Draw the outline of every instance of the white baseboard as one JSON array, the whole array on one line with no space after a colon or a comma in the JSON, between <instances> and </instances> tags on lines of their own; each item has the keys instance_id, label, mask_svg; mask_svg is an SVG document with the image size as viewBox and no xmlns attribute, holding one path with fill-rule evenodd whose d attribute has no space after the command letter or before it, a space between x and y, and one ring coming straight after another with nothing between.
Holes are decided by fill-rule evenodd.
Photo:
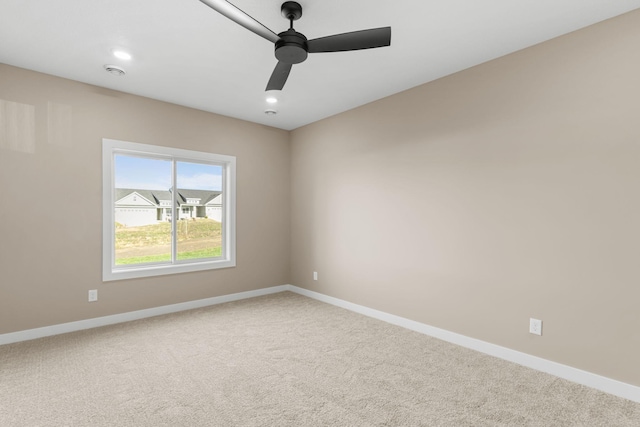
<instances>
[{"instance_id":1,"label":"white baseboard","mask_svg":"<svg viewBox=\"0 0 640 427\"><path fill-rule=\"evenodd\" d=\"M617 396L640 403L640 387L632 385L558 363L455 333L418 322L291 285L282 285L273 287L198 300L90 319L55 325L0 335L0 345L18 342L140 319L235 301L282 292L289 291L411 330L512 362Z\"/></svg>"},{"instance_id":2,"label":"white baseboard","mask_svg":"<svg viewBox=\"0 0 640 427\"><path fill-rule=\"evenodd\" d=\"M287 290L336 306L430 336L467 348L543 372L623 398L640 403L640 387L628 384L592 373L541 358L500 346L397 316L305 289L289 285Z\"/></svg>"},{"instance_id":3,"label":"white baseboard","mask_svg":"<svg viewBox=\"0 0 640 427\"><path fill-rule=\"evenodd\" d=\"M152 308L119 314L49 326L0 335L0 345L35 339L55 335L98 327L167 314L229 302L276 293L291 290L289 285L282 285L273 287L221 296Z\"/></svg>"}]
</instances>

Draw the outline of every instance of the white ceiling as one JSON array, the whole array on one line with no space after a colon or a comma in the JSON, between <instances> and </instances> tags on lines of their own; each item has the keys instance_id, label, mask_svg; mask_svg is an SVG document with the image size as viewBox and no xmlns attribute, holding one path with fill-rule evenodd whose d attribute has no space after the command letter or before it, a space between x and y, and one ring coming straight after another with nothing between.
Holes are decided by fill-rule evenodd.
<instances>
[{"instance_id":1,"label":"white ceiling","mask_svg":"<svg viewBox=\"0 0 640 427\"><path fill-rule=\"evenodd\" d=\"M333 34L385 26L392 26L391 47L350 52L311 54L305 63L295 65L281 94L277 116L267 116L264 89L276 62L272 44L219 14L198 0L0 0L0 62L113 89L289 130L353 108L640 7L640 0L350 0L297 1L303 6L303 17L293 27L310 39ZM288 23L280 14L281 0L231 0L233 4L277 33L288 29ZM120 65L127 70L126 76L116 77L104 71L104 64ZM124 48L134 56L129 62L117 59L111 54L114 48Z\"/></svg>"}]
</instances>

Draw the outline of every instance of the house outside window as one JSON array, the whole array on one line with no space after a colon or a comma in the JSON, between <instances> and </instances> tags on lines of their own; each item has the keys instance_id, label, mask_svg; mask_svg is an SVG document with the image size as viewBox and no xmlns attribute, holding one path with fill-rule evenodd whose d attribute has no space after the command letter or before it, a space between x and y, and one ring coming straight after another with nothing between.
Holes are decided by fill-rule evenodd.
<instances>
[{"instance_id":1,"label":"house outside window","mask_svg":"<svg viewBox=\"0 0 640 427\"><path fill-rule=\"evenodd\" d=\"M105 139L103 143L103 277L105 281L228 267L235 266L235 157ZM210 208L219 208L220 215L207 216Z\"/></svg>"}]
</instances>

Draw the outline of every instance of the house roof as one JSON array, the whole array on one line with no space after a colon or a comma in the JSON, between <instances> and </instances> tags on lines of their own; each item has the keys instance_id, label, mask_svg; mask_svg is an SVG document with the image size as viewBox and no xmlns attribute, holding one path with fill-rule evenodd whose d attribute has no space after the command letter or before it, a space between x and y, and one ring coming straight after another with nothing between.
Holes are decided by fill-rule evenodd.
<instances>
[{"instance_id":1,"label":"house roof","mask_svg":"<svg viewBox=\"0 0 640 427\"><path fill-rule=\"evenodd\" d=\"M115 188L115 198L116 202L121 200L131 194L135 192L136 193L147 200L151 203L158 204L158 201L154 195L152 190L130 189L123 189Z\"/></svg>"},{"instance_id":2,"label":"house roof","mask_svg":"<svg viewBox=\"0 0 640 427\"><path fill-rule=\"evenodd\" d=\"M159 205L161 200L171 200L171 191L167 190L152 190L138 189L116 188L115 191L115 197L116 203L134 192L138 194L152 203ZM177 189L177 199L178 205L186 204L188 199L199 199L199 203L195 204L198 206L203 206L210 201L222 193L221 191L197 190L191 189Z\"/></svg>"},{"instance_id":3,"label":"house roof","mask_svg":"<svg viewBox=\"0 0 640 427\"><path fill-rule=\"evenodd\" d=\"M200 206L205 204L217 196L222 193L219 191L197 190L187 189L178 189L178 194L182 200L185 204L187 199L200 199Z\"/></svg>"},{"instance_id":4,"label":"house roof","mask_svg":"<svg viewBox=\"0 0 640 427\"><path fill-rule=\"evenodd\" d=\"M172 196L170 191L166 190L151 190L158 201L163 200L171 200Z\"/></svg>"}]
</instances>

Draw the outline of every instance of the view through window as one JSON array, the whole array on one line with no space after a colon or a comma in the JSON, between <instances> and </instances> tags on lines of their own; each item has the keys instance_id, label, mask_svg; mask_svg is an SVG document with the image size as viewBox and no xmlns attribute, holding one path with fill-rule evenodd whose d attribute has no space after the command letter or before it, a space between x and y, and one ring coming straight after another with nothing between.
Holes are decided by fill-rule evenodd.
<instances>
[{"instance_id":1,"label":"view through window","mask_svg":"<svg viewBox=\"0 0 640 427\"><path fill-rule=\"evenodd\" d=\"M110 271L104 270L105 280L113 280L119 275L123 277L134 277L173 272L190 271L189 265L205 263L206 269L233 265L232 210L229 204L233 202L232 186L229 181L232 177L236 158L205 153L105 140L103 147L105 159L105 171L110 171L105 178L105 188L110 196L105 202L105 218L110 218L111 224L104 224L106 249L112 255L108 261ZM169 268L171 266L182 267L177 270ZM153 274L154 265L159 269Z\"/></svg>"}]
</instances>

